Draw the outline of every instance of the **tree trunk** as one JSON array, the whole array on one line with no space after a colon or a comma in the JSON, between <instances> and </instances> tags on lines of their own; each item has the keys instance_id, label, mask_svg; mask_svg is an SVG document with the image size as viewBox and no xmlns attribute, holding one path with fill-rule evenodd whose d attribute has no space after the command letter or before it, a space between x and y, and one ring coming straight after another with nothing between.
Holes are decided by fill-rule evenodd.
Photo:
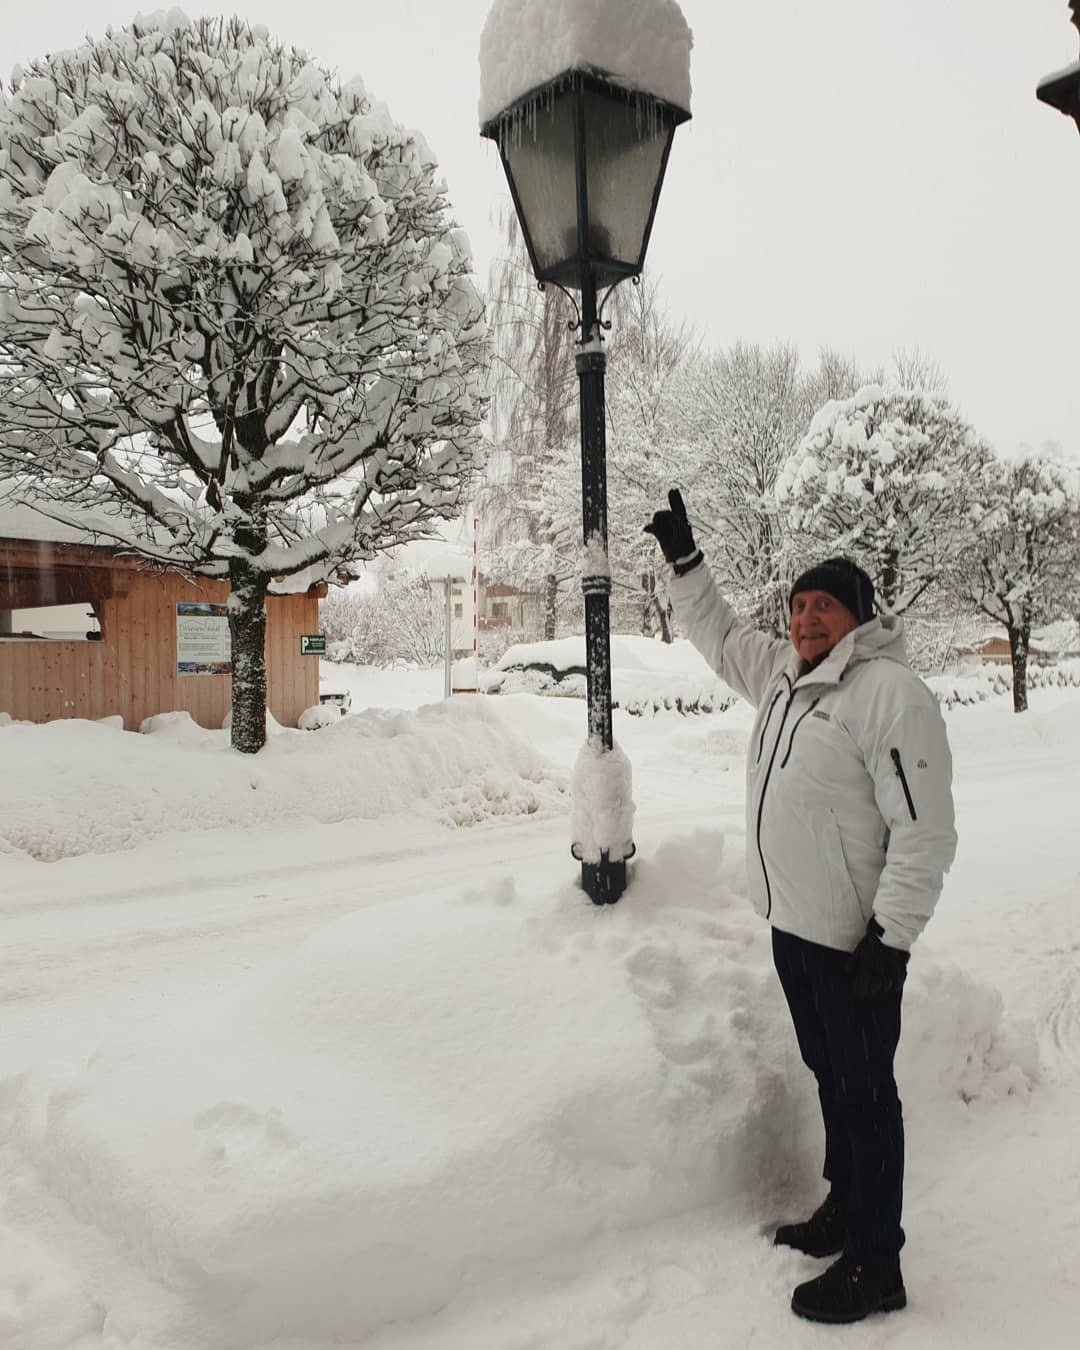
<instances>
[{"instance_id":1,"label":"tree trunk","mask_svg":"<svg viewBox=\"0 0 1080 1350\"><path fill-rule=\"evenodd\" d=\"M551 641L555 639L556 633L558 578L553 574L549 574L545 577L544 594L544 640Z\"/></svg>"},{"instance_id":2,"label":"tree trunk","mask_svg":"<svg viewBox=\"0 0 1080 1350\"><path fill-rule=\"evenodd\" d=\"M1014 712L1022 712L1028 709L1027 692L1027 663L1030 639L1030 626L1026 625L1019 628L1009 626L1007 630L1009 639L1012 670Z\"/></svg>"},{"instance_id":3,"label":"tree trunk","mask_svg":"<svg viewBox=\"0 0 1080 1350\"><path fill-rule=\"evenodd\" d=\"M232 653L231 722L231 747L243 753L256 753L265 745L267 678L265 652L266 617L265 604L269 578L254 569L245 556L230 559L229 569L231 590L228 606Z\"/></svg>"},{"instance_id":4,"label":"tree trunk","mask_svg":"<svg viewBox=\"0 0 1080 1350\"><path fill-rule=\"evenodd\" d=\"M652 637L658 627L663 643L670 645L673 639L672 616L670 606L663 603L656 589L656 577L653 572L641 573L641 585L646 597L642 612L641 631L643 636Z\"/></svg>"}]
</instances>

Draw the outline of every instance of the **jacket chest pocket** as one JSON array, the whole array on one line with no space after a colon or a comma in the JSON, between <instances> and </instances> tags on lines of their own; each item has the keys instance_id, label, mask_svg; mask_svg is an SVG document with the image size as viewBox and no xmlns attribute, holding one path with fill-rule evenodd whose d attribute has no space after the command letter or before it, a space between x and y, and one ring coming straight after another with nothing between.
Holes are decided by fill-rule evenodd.
<instances>
[{"instance_id":1,"label":"jacket chest pocket","mask_svg":"<svg viewBox=\"0 0 1080 1350\"><path fill-rule=\"evenodd\" d=\"M775 763L788 775L793 775L804 790L813 793L825 793L828 801L835 792L845 801L862 798L873 786L861 752L845 729L821 708L811 705L800 712L795 708L784 731Z\"/></svg>"}]
</instances>

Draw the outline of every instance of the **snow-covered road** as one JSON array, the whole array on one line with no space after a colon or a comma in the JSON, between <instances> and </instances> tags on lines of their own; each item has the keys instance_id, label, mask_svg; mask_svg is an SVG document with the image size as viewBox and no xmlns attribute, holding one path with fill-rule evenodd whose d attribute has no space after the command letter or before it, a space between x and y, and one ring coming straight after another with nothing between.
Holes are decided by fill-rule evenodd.
<instances>
[{"instance_id":1,"label":"snow-covered road","mask_svg":"<svg viewBox=\"0 0 1080 1350\"><path fill-rule=\"evenodd\" d=\"M600 933L607 963L624 959L669 1063L693 1068L704 1034L734 1048L723 1027L763 1030L764 944L736 893L742 853L741 719L621 719L617 733L635 761L639 873L616 914L574 908L565 816L548 810L458 830L406 809L368 820L283 822L150 838L132 850L41 863L19 855L0 858L0 1122L0 1250L0 1338L17 1350L204 1350L242 1344L280 1350L322 1350L332 1341L320 1324L306 1337L289 1324L239 1337L224 1332L215 1299L235 1300L225 1285L199 1290L167 1263L169 1227L149 1239L123 1227L118 1176L105 1155L78 1155L78 1135L56 1136L50 1123L99 1100L118 1126L188 1074L196 1102L201 1065L184 1048L184 1021L217 1009L225 1054L236 1025L297 998L292 954L340 949L362 982L378 976L351 935L423 932L457 914L489 916L494 934L507 908L524 910L541 962L559 951L557 970L591 970ZM1080 776L1080 702L1038 701L1025 721L988 707L952 714L961 850L942 903L912 965L946 973L912 986L906 1095L909 1148L905 1267L910 1309L842 1333L858 1350L1070 1349L1080 1320L1080 1165L1074 1139L1080 1104L1080 873L1074 850L1075 786ZM815 1264L771 1246L767 1233L789 1205L809 1201L815 1184L797 1149L790 1196L751 1182L783 1135L748 1156L746 1188L713 1182L698 1202L633 1223L605 1222L603 1201L590 1232L521 1259L473 1261L453 1290L421 1300L422 1315L366 1325L363 1345L374 1350L707 1350L832 1344L837 1334L796 1322L787 1310L788 1292ZM499 712L557 760L566 760L579 731L578 706L521 698ZM561 1143L600 1157L625 1125L580 1090L557 1110ZM993 991L1001 992L1008 1024L1030 1020L1042 1060L1029 1089L1006 1091L1018 1072L991 1034ZM237 1103L201 1111L230 1149L250 1149L255 1115L238 1087ZM665 890L694 891L712 861L722 831L721 891L678 897L670 929L650 918ZM515 1195L494 1185L478 1214L507 1223ZM976 1084L973 1094L930 1081L928 1063ZM612 986L581 1000L585 1019L619 997ZM783 1099L775 1082L759 1101L759 1131ZM743 953L720 971L728 988L707 987L720 952ZM551 991L550 1021L565 1016L568 985ZM448 1203L438 1183L430 1183L430 1224ZM103 1071L137 1098L103 1095ZM629 1069L642 1053L626 1011ZM653 1141L632 1132L617 1148L648 1151ZM432 1079L448 1047L433 1028ZM729 1092L749 1091L749 1067L732 1077ZM469 1083L468 1095L495 1106L485 1084ZM510 1155L494 1140L490 1164L497 1170ZM947 972L955 966L978 981L970 990ZM484 1251L482 1235L459 1233L460 1243ZM483 953L473 953L472 981L483 980ZM447 962L469 960L465 946L449 946ZM693 966L698 922L705 964ZM694 1010L713 1005L712 1031ZM550 1017L531 1008L534 1034ZM144 1077L123 1077L126 1055Z\"/></svg>"}]
</instances>

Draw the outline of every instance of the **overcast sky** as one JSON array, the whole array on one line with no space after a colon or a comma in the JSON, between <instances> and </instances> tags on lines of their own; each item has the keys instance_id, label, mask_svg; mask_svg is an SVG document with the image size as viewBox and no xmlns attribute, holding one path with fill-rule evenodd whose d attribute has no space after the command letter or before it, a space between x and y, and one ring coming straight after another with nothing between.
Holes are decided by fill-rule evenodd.
<instances>
[{"instance_id":1,"label":"overcast sky","mask_svg":"<svg viewBox=\"0 0 1080 1350\"><path fill-rule=\"evenodd\" d=\"M697 320L714 346L742 340L792 340L809 363L825 343L870 364L887 363L896 349L918 345L941 364L964 414L1003 452L1056 440L1071 458L1080 458L1080 138L1070 120L1036 102L1033 89L1041 76L1074 60L1079 42L1061 0L681 0L695 37L693 121L678 131L647 262L675 312ZM209 1L187 12L241 12L348 76L359 74L399 121L422 130L442 164L457 218L470 231L482 279L497 245L496 219L508 198L494 148L477 137L478 39L491 0L324 0L308 5L289 0ZM124 22L149 5L113 0L43 0L7 7L0 37L0 71Z\"/></svg>"}]
</instances>

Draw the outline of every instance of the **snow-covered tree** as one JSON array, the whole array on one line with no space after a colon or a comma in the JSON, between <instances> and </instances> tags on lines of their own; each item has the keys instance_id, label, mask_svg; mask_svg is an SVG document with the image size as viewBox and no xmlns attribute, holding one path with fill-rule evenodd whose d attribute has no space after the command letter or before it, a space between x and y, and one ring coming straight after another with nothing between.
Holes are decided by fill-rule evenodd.
<instances>
[{"instance_id":1,"label":"snow-covered tree","mask_svg":"<svg viewBox=\"0 0 1080 1350\"><path fill-rule=\"evenodd\" d=\"M985 635L986 623L952 577L947 575L927 590L916 608L905 615L905 648L912 668L922 675L942 674L963 650L972 650Z\"/></svg>"},{"instance_id":2,"label":"snow-covered tree","mask_svg":"<svg viewBox=\"0 0 1080 1350\"><path fill-rule=\"evenodd\" d=\"M786 343L769 347L739 342L709 358L691 373L687 414L689 450L684 481L696 535L737 606L756 626L786 632L786 592L783 557L783 521L774 495L778 478L806 425L808 414L797 350Z\"/></svg>"},{"instance_id":3,"label":"snow-covered tree","mask_svg":"<svg viewBox=\"0 0 1080 1350\"><path fill-rule=\"evenodd\" d=\"M943 368L935 358L917 346L899 349L893 354L892 381L898 388L918 391L942 398L948 397L948 380ZM884 383L884 377L879 374L873 380L867 379L860 383Z\"/></svg>"},{"instance_id":4,"label":"snow-covered tree","mask_svg":"<svg viewBox=\"0 0 1080 1350\"><path fill-rule=\"evenodd\" d=\"M863 370L853 357L845 356L832 348L824 347L819 350L817 368L805 373L802 381L803 395L809 410L808 417L830 401L852 398L860 387L870 383L884 383L884 374L872 375Z\"/></svg>"},{"instance_id":5,"label":"snow-covered tree","mask_svg":"<svg viewBox=\"0 0 1080 1350\"><path fill-rule=\"evenodd\" d=\"M980 612L1005 627L1010 645L1014 711L1027 709L1027 664L1032 628L1069 615L1080 574L1080 475L1075 468L1039 455L1017 462L986 460L972 488L969 516L975 531L970 551L958 560L955 570L959 587Z\"/></svg>"},{"instance_id":6,"label":"snow-covered tree","mask_svg":"<svg viewBox=\"0 0 1080 1350\"><path fill-rule=\"evenodd\" d=\"M970 543L970 529L965 529L973 482L990 451L945 397L920 391L884 389L871 384L860 389L853 398L829 402L814 416L810 429L778 479L775 493L802 551L851 554L868 569L884 605L898 615L911 608Z\"/></svg>"},{"instance_id":7,"label":"snow-covered tree","mask_svg":"<svg viewBox=\"0 0 1080 1350\"><path fill-rule=\"evenodd\" d=\"M503 250L492 266L489 285L489 320L492 336L492 450L487 481L480 495L482 571L490 578L542 596L544 639L555 638L560 608L569 598L579 575L580 523L580 460L577 445L577 382L574 361L573 307L557 287L538 288L516 216L509 208L503 216ZM567 512L545 498L554 483L577 500L577 509Z\"/></svg>"},{"instance_id":8,"label":"snow-covered tree","mask_svg":"<svg viewBox=\"0 0 1080 1350\"><path fill-rule=\"evenodd\" d=\"M69 503L106 539L117 539L152 563L229 580L233 655L233 745L254 752L265 740L264 601L271 578L302 574L317 582L418 534L458 508L475 462L485 402L486 331L465 237L449 220L444 186L423 139L398 127L358 80L344 85L303 55L240 19L189 21L173 10L32 63L0 98L0 470L17 476L61 520Z\"/></svg>"},{"instance_id":9,"label":"snow-covered tree","mask_svg":"<svg viewBox=\"0 0 1080 1350\"><path fill-rule=\"evenodd\" d=\"M332 590L320 606L320 623L332 659L383 667L403 662L424 667L434 666L445 659L446 633L446 607L444 587L415 572L403 571L382 579L377 589L366 592Z\"/></svg>"},{"instance_id":10,"label":"snow-covered tree","mask_svg":"<svg viewBox=\"0 0 1080 1350\"><path fill-rule=\"evenodd\" d=\"M655 279L644 279L639 285L623 286L611 297L612 324L606 382L609 548L613 584L612 607L617 628L673 640L672 613L666 590L666 572L652 536L643 532L642 525L664 501L670 485L685 481L686 468L694 456L689 444L693 429L685 413L693 385L690 372L697 367L700 339L692 325L674 318L663 302L660 285Z\"/></svg>"}]
</instances>

